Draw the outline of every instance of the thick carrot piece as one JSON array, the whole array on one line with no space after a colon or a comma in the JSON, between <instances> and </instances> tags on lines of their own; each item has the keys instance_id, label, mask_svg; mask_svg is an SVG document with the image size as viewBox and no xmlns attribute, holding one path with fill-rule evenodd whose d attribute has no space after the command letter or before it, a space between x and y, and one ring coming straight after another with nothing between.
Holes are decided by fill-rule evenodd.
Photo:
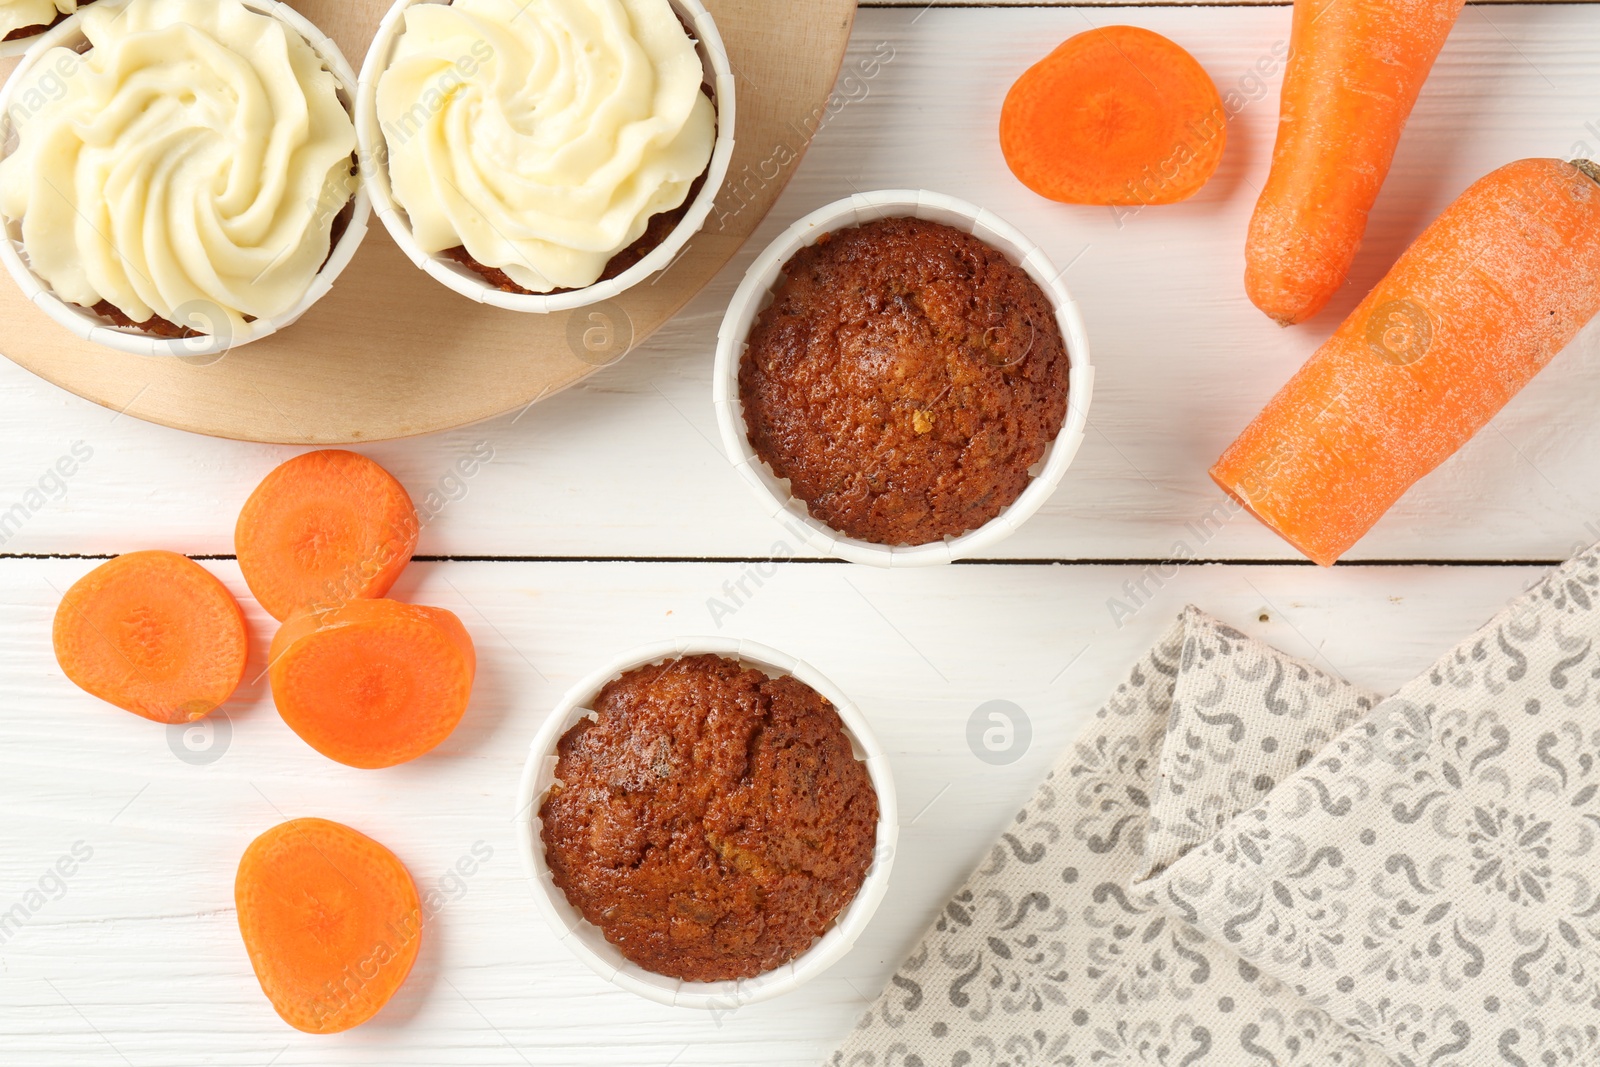
<instances>
[{"instance_id":1,"label":"thick carrot piece","mask_svg":"<svg viewBox=\"0 0 1600 1067\"><path fill-rule=\"evenodd\" d=\"M1192 196L1212 175L1221 159L1226 139L1225 113L1215 84L1190 54L1171 40L1151 31L1126 25L1088 30L1069 39L1021 76L1006 96L1000 122L1000 144L1009 167L1025 186L1042 196L1061 202L1102 205L1167 204Z\"/></svg>"},{"instance_id":2,"label":"thick carrot piece","mask_svg":"<svg viewBox=\"0 0 1600 1067\"><path fill-rule=\"evenodd\" d=\"M1270 169L1249 228L1246 249L1246 288L1252 303L1282 326L1303 322L1321 310L1345 282L1365 232L1368 216L1386 177L1404 127L1427 76L1463 6L1463 0L1295 0L1277 137Z\"/></svg>"},{"instance_id":3,"label":"thick carrot piece","mask_svg":"<svg viewBox=\"0 0 1600 1067\"><path fill-rule=\"evenodd\" d=\"M261 834L247 847L237 870L235 894L239 927L256 976L275 1011L292 1026L307 1033L324 1034L349 1030L373 1017L405 982L419 951L423 917L416 885L402 862L383 845L342 824L314 817L288 821Z\"/></svg>"},{"instance_id":4,"label":"thick carrot piece","mask_svg":"<svg viewBox=\"0 0 1600 1067\"><path fill-rule=\"evenodd\" d=\"M235 531L237 559L248 586L266 611L281 621L301 611L322 611L356 599L383 597L412 557L420 533L414 505L402 485L374 461L344 450L322 450L295 457L269 473L243 506Z\"/></svg>"},{"instance_id":5,"label":"thick carrot piece","mask_svg":"<svg viewBox=\"0 0 1600 1067\"><path fill-rule=\"evenodd\" d=\"M1313 561L1329 566L1357 542L1408 488L1450 456L1490 420L1600 309L1600 169L1587 162L1529 158L1503 167L1472 185L1425 230L1389 273L1223 455L1210 472L1219 485Z\"/></svg>"},{"instance_id":6,"label":"thick carrot piece","mask_svg":"<svg viewBox=\"0 0 1600 1067\"><path fill-rule=\"evenodd\" d=\"M241 681L248 656L245 621L238 603L220 581L189 558L166 551L143 551L122 555L94 569L67 590L54 618L53 643L58 663L71 681L94 696L153 721L171 724L188 722L207 715L229 698Z\"/></svg>"},{"instance_id":7,"label":"thick carrot piece","mask_svg":"<svg viewBox=\"0 0 1600 1067\"><path fill-rule=\"evenodd\" d=\"M297 616L281 628L270 649L270 686L281 717L301 738L328 758L358 768L382 768L409 761L433 749L453 731L467 707L475 672L475 652L468 633L453 612L386 600L359 600L322 614Z\"/></svg>"}]
</instances>

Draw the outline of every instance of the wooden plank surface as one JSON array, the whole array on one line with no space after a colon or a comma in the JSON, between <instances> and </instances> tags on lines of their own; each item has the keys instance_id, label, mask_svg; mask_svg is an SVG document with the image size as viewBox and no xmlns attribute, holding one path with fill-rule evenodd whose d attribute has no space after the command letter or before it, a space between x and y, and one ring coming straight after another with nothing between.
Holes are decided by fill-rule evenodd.
<instances>
[{"instance_id":1,"label":"wooden plank surface","mask_svg":"<svg viewBox=\"0 0 1600 1067\"><path fill-rule=\"evenodd\" d=\"M1079 726L1187 601L1363 685L1397 687L1539 576L1539 566L1054 565L1010 563L891 573L835 565L746 563L796 551L759 511L717 447L708 376L716 326L752 246L682 315L626 360L536 408L461 431L366 449L406 481L426 515L423 552L496 561L419 563L396 592L457 610L478 641L481 680L466 721L441 751L409 767L358 773L320 760L284 728L256 680L227 709L227 746L208 764L163 729L92 702L62 679L48 648L49 620L59 595L93 561L26 557L158 547L226 555L237 508L259 477L296 449L199 439L92 406L0 360L0 816L0 914L21 900L78 841L94 853L0 948L0 1067L417 1064L803 1067L819 1063ZM1256 67L1287 34L1287 8L898 7L862 10L831 118L756 243L804 212L856 189L919 184L984 202L1046 243L1088 316L1099 377L1088 442L1053 503L1002 549L1011 560L1162 560L1178 541L1217 560L1288 560L1292 554L1249 520L1220 513L1204 467L1335 323L1339 310L1303 330L1277 331L1243 300L1240 241L1275 123L1278 73ZM905 818L889 897L856 952L796 995L725 1016L673 1011L609 989L556 944L533 909L510 831L512 799L526 744L568 684L623 647L690 632L746 636L807 658L859 701L889 750ZM1181 41L1240 102L1222 174L1195 202L1123 218L1034 200L1007 175L993 140L994 114L1010 80L1060 38L1111 21L1143 24ZM371 1025L328 1040L292 1033L271 1014L249 974L231 910L233 863L255 832L296 813L341 818L384 839L446 900L401 998ZM1483 6L1466 12L1412 121L1345 308L1431 215L1479 174L1516 156L1600 151L1600 12L1590 6ZM1600 535L1600 430L1588 412L1600 381L1600 336L1591 329L1471 447L1398 507L1356 554L1382 560L1556 560ZM1005 767L977 760L964 737L973 710L996 698L1016 703L1033 726L1028 749ZM469 876L446 876L480 841L491 853ZM233 563L206 563L243 596ZM850 74L871 57L888 57L876 78ZM256 633L271 630L246 597Z\"/></svg>"},{"instance_id":2,"label":"wooden plank surface","mask_svg":"<svg viewBox=\"0 0 1600 1067\"><path fill-rule=\"evenodd\" d=\"M723 306L756 249L799 215L856 189L920 184L986 204L1039 239L1062 266L1087 318L1099 377L1087 441L1053 501L995 553L1006 558L1167 558L1179 541L1208 558L1289 559L1294 553L1254 522L1236 515L1200 538L1221 498L1204 473L1210 462L1424 224L1474 178L1517 156L1600 150L1600 12L1586 5L1473 8L1451 38L1411 122L1348 292L1311 325L1281 331L1249 305L1242 292L1242 233L1265 169L1276 116L1277 73L1258 73L1289 28L1286 8L863 10L831 119L758 237L688 310L622 363L525 413L453 433L370 450L417 490L438 486L476 441L491 441L497 456L427 528L423 551L440 554L594 557L768 556L781 549L782 532L764 516L721 454L710 399L711 349ZM995 114L1010 79L1056 40L1107 21L1135 21L1170 35L1193 51L1238 107L1221 173L1191 202L1119 218L1108 209L1062 207L1033 197L1008 175L994 139ZM230 521L212 521L214 507L229 513L264 472L293 450L193 439L88 405L0 362L8 462L0 475L1 516L79 439L95 451L60 501L35 499L22 525L0 526L0 552L109 552L149 543L202 552L230 552ZM1600 538L1600 486L1588 458L1600 453L1600 422L1578 398L1600 394L1600 329L1589 329L1458 457L1417 488L1352 554L1365 559L1558 559L1580 540ZM850 73L873 56L891 56L874 79Z\"/></svg>"},{"instance_id":3,"label":"wooden plank surface","mask_svg":"<svg viewBox=\"0 0 1600 1067\"><path fill-rule=\"evenodd\" d=\"M180 760L168 730L97 703L69 685L51 665L47 635L57 596L89 562L0 560L0 795L6 846L0 850L0 914L7 910L80 840L93 856L0 947L0 1064L144 1065L511 1064L785 1067L818 1064L1078 728L1189 600L1235 625L1375 688L1395 687L1473 629L1540 572L1536 569L1200 567L1185 568L1119 629L1104 608L1138 572L1120 567L979 566L904 573L798 563L775 567L719 630L706 605L747 573L739 564L418 564L402 579L401 596L455 609L478 638L481 676L464 724L435 754L395 770L360 772L322 760L288 731L254 683L226 708L230 734L219 758L204 766ZM566 687L619 650L660 637L713 632L752 638L806 658L859 702L890 754L904 819L889 895L857 950L814 983L784 999L719 1016L660 1007L609 987L567 954L534 910L510 827L518 774L532 733ZM299 813L344 820L392 845L425 887L441 886L448 901L428 930L416 971L393 1005L370 1025L334 1038L301 1036L280 1024L258 992L238 937L231 897L236 857L255 833ZM1011 700L1030 718L1033 740L1012 765L980 762L965 743L966 722L981 703ZM492 854L468 878L444 878L481 841ZM243 598L245 590L232 564L210 565ZM257 633L271 632L246 597Z\"/></svg>"}]
</instances>

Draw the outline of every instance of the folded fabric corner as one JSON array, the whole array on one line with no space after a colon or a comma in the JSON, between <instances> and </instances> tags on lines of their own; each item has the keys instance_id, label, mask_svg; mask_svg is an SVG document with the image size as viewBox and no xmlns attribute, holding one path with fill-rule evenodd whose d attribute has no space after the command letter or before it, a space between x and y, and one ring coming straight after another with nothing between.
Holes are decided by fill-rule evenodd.
<instances>
[{"instance_id":1,"label":"folded fabric corner","mask_svg":"<svg viewBox=\"0 0 1600 1067\"><path fill-rule=\"evenodd\" d=\"M1251 638L1191 606L1130 673L979 865L830 1062L838 1067L981 1067L1239 1064L1434 1067L1600 1064L1600 552L1593 548L1551 574L1495 619L1386 701Z\"/></svg>"},{"instance_id":2,"label":"folded fabric corner","mask_svg":"<svg viewBox=\"0 0 1600 1067\"><path fill-rule=\"evenodd\" d=\"M1165 736L1150 797L1142 864L1131 879L1136 888L1200 844L1213 838L1231 817L1260 801L1283 779L1304 765L1336 735L1372 709L1380 697L1245 635L1191 605L1180 618L1181 652L1165 716Z\"/></svg>"},{"instance_id":3,"label":"folded fabric corner","mask_svg":"<svg viewBox=\"0 0 1600 1067\"><path fill-rule=\"evenodd\" d=\"M1346 1030L1380 1044L1403 1067L1445 1064L1558 1064L1600 1062L1600 657L1600 557L1592 548L1546 578L1469 639L1337 737L1270 793L1141 885L1145 891L1241 958L1292 985L1306 1003L1328 1011Z\"/></svg>"},{"instance_id":4,"label":"folded fabric corner","mask_svg":"<svg viewBox=\"0 0 1600 1067\"><path fill-rule=\"evenodd\" d=\"M1234 630L1191 605L1128 675L928 931L830 1063L843 1067L991 1067L1032 1064L1072 1065L1246 1063L1381 1067L1385 1059L1277 981L1154 904L1140 883L1209 839L1226 818L1249 807L1374 703L1374 697Z\"/></svg>"}]
</instances>

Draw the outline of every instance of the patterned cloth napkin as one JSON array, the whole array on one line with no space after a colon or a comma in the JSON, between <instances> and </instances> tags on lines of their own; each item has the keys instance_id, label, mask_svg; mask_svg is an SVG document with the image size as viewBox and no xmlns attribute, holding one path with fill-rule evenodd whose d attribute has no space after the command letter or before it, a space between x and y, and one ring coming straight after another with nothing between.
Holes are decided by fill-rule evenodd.
<instances>
[{"instance_id":1,"label":"patterned cloth napkin","mask_svg":"<svg viewBox=\"0 0 1600 1067\"><path fill-rule=\"evenodd\" d=\"M1348 1065L1434 1067L1600 1063L1600 545L1568 563L1388 700L1379 699L1190 609L1129 676L1005 832L833 1058L835 1067L1115 1067L1119 1065Z\"/></svg>"}]
</instances>

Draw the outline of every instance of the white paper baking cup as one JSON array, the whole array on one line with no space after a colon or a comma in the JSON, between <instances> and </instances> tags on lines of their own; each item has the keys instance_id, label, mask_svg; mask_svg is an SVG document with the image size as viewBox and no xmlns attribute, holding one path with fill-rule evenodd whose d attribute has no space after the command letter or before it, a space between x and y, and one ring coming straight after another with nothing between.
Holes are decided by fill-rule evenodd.
<instances>
[{"instance_id":1,"label":"white paper baking cup","mask_svg":"<svg viewBox=\"0 0 1600 1067\"><path fill-rule=\"evenodd\" d=\"M0 259L31 302L59 324L88 341L128 354L147 356L208 357L262 339L291 325L327 294L353 258L369 227L371 205L363 186L357 186L349 224L305 295L288 312L271 319L259 319L224 335L165 339L111 324L88 309L61 300L28 265L19 220L3 219L5 240L0 240ZM352 114L357 88L356 76L334 41L287 4L274 0L241 0L248 9L281 20L307 41L339 83L341 100ZM14 133L10 119L12 95L26 73L50 50L60 45L80 52L88 43L81 30L81 14L76 14L35 39L0 93L0 159L14 149ZM98 0L99 5L113 4L116 0Z\"/></svg>"},{"instance_id":2,"label":"white paper baking cup","mask_svg":"<svg viewBox=\"0 0 1600 1067\"><path fill-rule=\"evenodd\" d=\"M423 250L413 233L408 215L395 199L387 167L387 145L377 113L377 82L392 60L397 43L404 33L404 11L419 3L449 3L445 0L398 0L383 19L363 64L356 110L363 176L377 215L409 261L452 290L481 304L527 313L553 313L608 301L669 266L703 227L726 178L735 146L736 106L735 79L725 45L713 18L699 0L670 0L674 8L693 26L701 59L713 86L718 127L714 148L702 188L683 219L661 244L617 277L564 293L528 294L505 292L489 284L482 276L455 261Z\"/></svg>"},{"instance_id":3,"label":"white paper baking cup","mask_svg":"<svg viewBox=\"0 0 1600 1067\"><path fill-rule=\"evenodd\" d=\"M538 907L563 942L593 971L615 985L664 1005L723 1011L770 999L794 990L842 958L859 938L886 892L898 836L897 804L888 759L859 708L815 668L764 645L749 641L710 637L686 637L643 646L620 656L575 684L537 732L522 775L514 817L524 864L532 882ZM568 900L555 884L545 860L539 814L545 796L555 779L558 740L578 722L593 714L588 708L604 684L637 667L702 653L723 655L775 676L790 675L813 688L835 706L858 759L864 762L877 795L879 812L874 860L855 898L811 949L776 969L750 979L712 983L687 982L651 972L627 960Z\"/></svg>"},{"instance_id":4,"label":"white paper baking cup","mask_svg":"<svg viewBox=\"0 0 1600 1067\"><path fill-rule=\"evenodd\" d=\"M1086 331L1079 309L1044 250L992 212L949 196L924 190L883 190L854 195L826 206L801 219L773 241L753 263L731 301L720 329L713 380L713 396L725 453L769 513L811 548L833 557L880 567L906 567L944 564L988 550L1016 531L1054 493L1084 438L1094 379ZM958 536L916 546L889 546L846 536L810 516L805 506L757 455L748 440L738 384L739 368L755 318L769 305L785 265L794 254L830 232L886 217L916 217L970 232L1021 266L1052 300L1070 361L1068 407L1063 427L1036 468L1031 482L1018 499L985 525Z\"/></svg>"}]
</instances>

